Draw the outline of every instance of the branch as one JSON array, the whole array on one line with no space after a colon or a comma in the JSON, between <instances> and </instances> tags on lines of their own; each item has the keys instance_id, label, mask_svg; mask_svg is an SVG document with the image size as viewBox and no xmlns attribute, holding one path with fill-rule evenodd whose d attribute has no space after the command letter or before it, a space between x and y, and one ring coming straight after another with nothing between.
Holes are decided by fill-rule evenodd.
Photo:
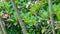
<instances>
[{"instance_id":1,"label":"branch","mask_svg":"<svg viewBox=\"0 0 60 34\"><path fill-rule=\"evenodd\" d=\"M52 28L53 34L55 34L55 30L53 24L53 18L52 13L53 15L52 9L53 11L52 6L52 0L48 0L49 7L50 15L50 19Z\"/></svg>"},{"instance_id":2,"label":"branch","mask_svg":"<svg viewBox=\"0 0 60 34\"><path fill-rule=\"evenodd\" d=\"M19 23L22 29L23 34L27 34L27 31L24 24L21 19L21 16L19 15L19 11L14 1L15 0L11 0L11 2L16 13L18 18Z\"/></svg>"},{"instance_id":3,"label":"branch","mask_svg":"<svg viewBox=\"0 0 60 34\"><path fill-rule=\"evenodd\" d=\"M0 28L1 26L0 30L1 28L1 33L3 34L7 34L6 31L5 27L3 26L1 18L0 19Z\"/></svg>"}]
</instances>

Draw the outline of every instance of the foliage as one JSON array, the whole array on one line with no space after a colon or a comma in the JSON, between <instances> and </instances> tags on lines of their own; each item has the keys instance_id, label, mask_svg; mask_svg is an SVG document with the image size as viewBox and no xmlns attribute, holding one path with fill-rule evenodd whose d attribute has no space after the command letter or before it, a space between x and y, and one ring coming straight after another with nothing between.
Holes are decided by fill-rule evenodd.
<instances>
[{"instance_id":1,"label":"foliage","mask_svg":"<svg viewBox=\"0 0 60 34\"><path fill-rule=\"evenodd\" d=\"M24 7L26 7L28 1L29 2L30 0L26 0L26 2L24 2L23 0L15 0L17 6L20 12L20 13L22 20L24 22L28 32L27 32L28 34L33 34L36 33L36 34L42 33L41 34L45 32L44 27L48 26L47 22L49 18L49 11L48 11L48 8L49 6L48 6L48 3L47 3L48 1L47 0L42 0L40 1L41 2L41 4L38 4L38 3L32 5L28 9ZM2 18L6 25L5 25L6 29L9 34L22 34L22 32L21 32L21 27L19 26L18 19L17 19L17 16L16 13L14 11L13 7L12 7L11 2L9 1L8 2L6 1L6 2L0 2L0 16L1 16L1 18ZM53 0L53 3L52 6L53 6L53 10L54 10L54 15L53 15L54 17L53 18L54 18L54 23L55 21L60 21L60 3L59 0L58 1L56 0L55 1ZM9 16L8 18L3 18L2 14L3 15L3 12L4 14L8 14ZM60 28L58 28L58 30L56 30L56 34L59 34L60 33ZM57 3L59 3L57 4ZM41 32L43 32L41 33ZM59 27L59 26L58 26Z\"/></svg>"}]
</instances>

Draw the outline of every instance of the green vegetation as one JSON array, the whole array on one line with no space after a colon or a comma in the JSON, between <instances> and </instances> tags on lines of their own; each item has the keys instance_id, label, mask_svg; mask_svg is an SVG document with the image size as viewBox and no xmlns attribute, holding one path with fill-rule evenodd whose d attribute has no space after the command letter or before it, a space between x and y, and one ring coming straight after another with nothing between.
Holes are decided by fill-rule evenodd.
<instances>
[{"instance_id":1,"label":"green vegetation","mask_svg":"<svg viewBox=\"0 0 60 34\"><path fill-rule=\"evenodd\" d=\"M50 24L49 25L47 21L49 21L50 18L50 12L49 12L48 0L40 0L40 4L37 2L32 4L34 4L29 6L27 9L26 7L28 3L30 0L26 0L25 2L23 0L14 0L18 8L19 12L20 12L20 16L21 16L22 20L25 25L26 28L27 30L27 34L43 34L49 30L51 30L52 28L51 26L49 26ZM18 19L16 14L14 10L10 0L6 0L5 2L2 2L0 1L0 15L3 21L4 21L4 24L3 25L4 25L8 34L22 34L21 28L18 22ZM57 28L55 31L56 34L60 34L60 0L52 0L52 8L53 8L53 21L54 23L53 23L54 24L54 28ZM45 29L48 29L48 30ZM55 25L57 25L55 26ZM48 26L48 27L47 26ZM47 28L46 28L47 27ZM48 32L49 33L49 32Z\"/></svg>"}]
</instances>

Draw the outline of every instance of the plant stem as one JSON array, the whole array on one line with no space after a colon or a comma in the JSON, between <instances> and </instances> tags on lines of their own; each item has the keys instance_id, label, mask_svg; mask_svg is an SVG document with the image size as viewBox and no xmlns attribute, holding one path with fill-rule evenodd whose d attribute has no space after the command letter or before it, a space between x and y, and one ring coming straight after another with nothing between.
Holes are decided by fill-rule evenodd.
<instances>
[{"instance_id":1,"label":"plant stem","mask_svg":"<svg viewBox=\"0 0 60 34\"><path fill-rule=\"evenodd\" d=\"M18 18L19 23L22 29L23 34L27 34L27 31L25 26L23 22L22 21L21 17L19 13L19 11L14 1L15 0L11 0L11 2L16 13Z\"/></svg>"},{"instance_id":2,"label":"plant stem","mask_svg":"<svg viewBox=\"0 0 60 34\"><path fill-rule=\"evenodd\" d=\"M0 19L0 25L1 29L0 27L1 31L0 30L1 34L7 34L4 26L3 26L1 18Z\"/></svg>"},{"instance_id":3,"label":"plant stem","mask_svg":"<svg viewBox=\"0 0 60 34\"><path fill-rule=\"evenodd\" d=\"M55 30L53 24L53 18L52 14L53 14L52 4L52 0L48 0L49 7L50 15L50 19L52 28L53 34L55 34Z\"/></svg>"}]
</instances>

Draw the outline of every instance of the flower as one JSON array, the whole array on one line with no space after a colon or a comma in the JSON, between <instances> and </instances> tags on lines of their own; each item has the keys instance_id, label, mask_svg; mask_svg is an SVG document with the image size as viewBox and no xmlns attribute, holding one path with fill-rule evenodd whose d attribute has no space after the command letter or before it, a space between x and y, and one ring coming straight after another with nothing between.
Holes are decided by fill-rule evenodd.
<instances>
[{"instance_id":1,"label":"flower","mask_svg":"<svg viewBox=\"0 0 60 34\"><path fill-rule=\"evenodd\" d=\"M51 22L49 21L47 21L47 24L51 24Z\"/></svg>"},{"instance_id":2,"label":"flower","mask_svg":"<svg viewBox=\"0 0 60 34\"><path fill-rule=\"evenodd\" d=\"M42 33L46 32L44 31L46 30L42 29Z\"/></svg>"},{"instance_id":3,"label":"flower","mask_svg":"<svg viewBox=\"0 0 60 34\"><path fill-rule=\"evenodd\" d=\"M7 14L3 14L2 17L4 18L8 18L10 16Z\"/></svg>"},{"instance_id":4,"label":"flower","mask_svg":"<svg viewBox=\"0 0 60 34\"><path fill-rule=\"evenodd\" d=\"M0 0L3 2L5 2L5 0Z\"/></svg>"}]
</instances>

